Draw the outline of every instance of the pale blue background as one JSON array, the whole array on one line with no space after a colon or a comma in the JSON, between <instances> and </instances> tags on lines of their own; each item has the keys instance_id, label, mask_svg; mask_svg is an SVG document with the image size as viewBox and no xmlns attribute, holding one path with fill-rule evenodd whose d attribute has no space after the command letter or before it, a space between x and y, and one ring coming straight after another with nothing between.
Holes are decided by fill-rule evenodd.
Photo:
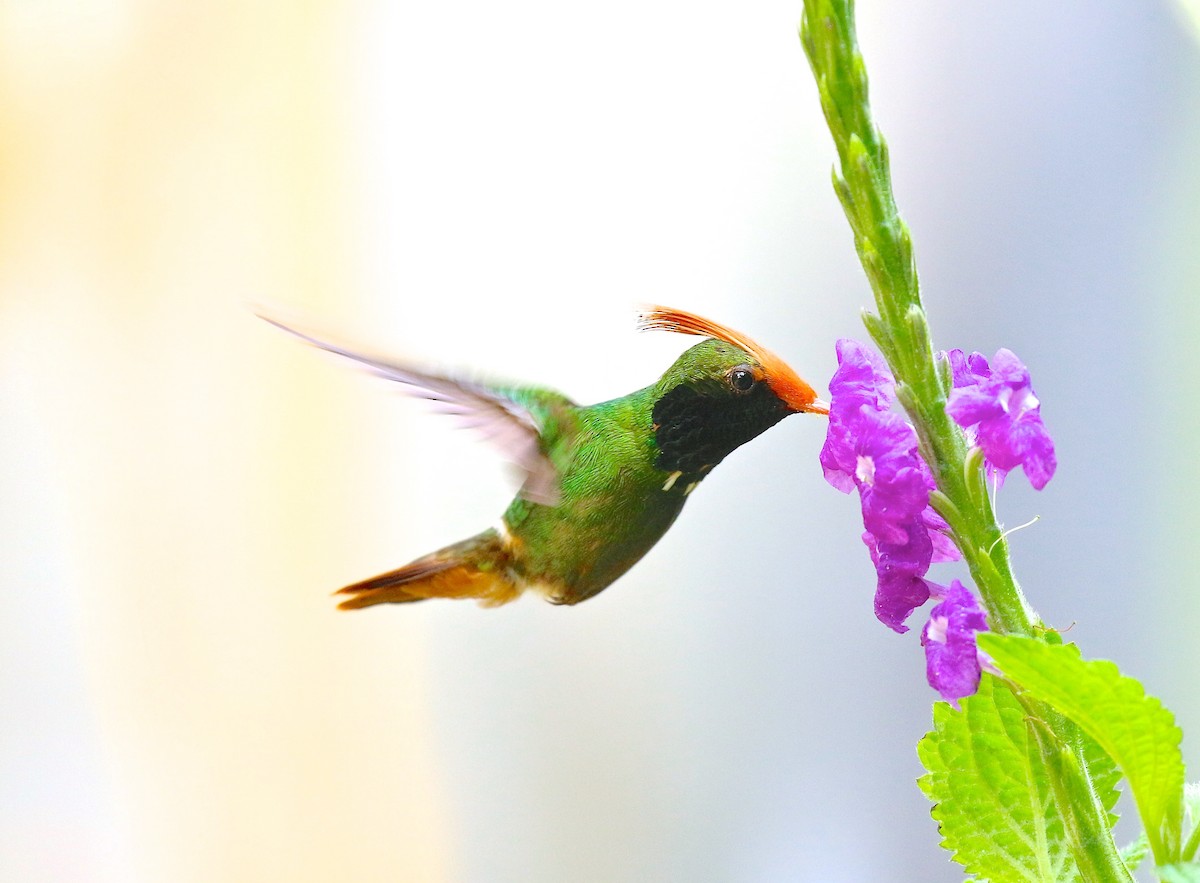
<instances>
[{"instance_id":1,"label":"pale blue background","mask_svg":"<svg viewBox=\"0 0 1200 883\"><path fill-rule=\"evenodd\" d=\"M263 298L319 313L313 320L420 359L555 385L586 402L648 384L690 341L631 332L633 305L654 300L707 314L764 341L824 392L838 336L865 336L857 314L872 301L828 177L834 154L797 36L799 0L749 4L635 0L579 7L546 0L453 3L326 3L329 27L311 51L336 57L342 80L287 86L338 108L319 145L299 131L287 146L344 171L338 191L306 193L293 168L254 181L295 195L296 217L263 221L221 183L255 159L239 153L293 71L270 56L239 89L228 132L139 132L150 144L200 141L153 174L169 184L142 208L157 219L202 206L235 231L167 254L151 268L172 296L80 311L92 279L55 259L48 288L20 277L4 298L19 323L3 354L5 476L3 623L0 877L52 880L62 838L99 880L202 879L228 853L263 879L329 879L309 857L389 875L389 856L428 852L452 883L745 883L957 880L917 787L916 742L931 721L918 629L899 637L875 621L857 506L820 479L821 420L792 418L729 458L695 494L674 530L627 577L579 608L553 608L532 597L498 611L449 602L335 615L327 591L488 526L512 495L492 452L440 420L258 326L244 302ZM1011 539L1017 572L1035 607L1093 656L1115 658L1178 714L1196 779L1198 582L1190 558L1200 520L1196 434L1200 57L1195 36L1167 2L977 4L862 1L859 22L877 119L890 142L898 203L911 228L936 345L991 353L1006 345L1028 362L1059 454L1059 473L1040 495L1014 474L996 504L1007 526L1041 518ZM340 198L340 236L306 245L342 268L269 290L243 264ZM152 527L116 550L94 540L111 515L73 485L92 477ZM62 12L106 53L106 29L155 46L129 3ZM43 380L82 347L94 347L98 376L137 380L86 396L88 376ZM132 426L109 420L160 370L181 379ZM115 266L161 234L154 220L117 241ZM80 197L120 220L128 207L101 188ZM272 407L306 416L308 432L273 428ZM252 799L231 832L222 810L246 799L228 781L243 781ZM59 23L29 28L30 6L0 11L48 40ZM279 539L276 507L288 509L300 539ZM232 15L213 31L263 38ZM122 151L125 116L99 121ZM203 101L171 88L147 104ZM115 39L103 60L122 70L125 43ZM70 217L48 239L70 251ZM290 3L253 21L290 21ZM292 799L310 782L330 800ZM219 73L220 57L185 61ZM63 158L91 147L65 138Z\"/></svg>"},{"instance_id":2,"label":"pale blue background","mask_svg":"<svg viewBox=\"0 0 1200 883\"><path fill-rule=\"evenodd\" d=\"M931 714L917 637L892 635L870 616L871 575L854 504L823 485L814 461L821 431L815 421L791 420L729 460L698 493L674 531L634 573L585 608L563 612L531 605L497 616L468 616L450 607L428 608L435 702L461 835L464 880L956 881L913 780L921 773L913 747ZM1198 47L1167 4L985 4L861 3L861 31L877 118L891 144L898 202L911 227L936 343L990 352L1010 346L1029 364L1059 451L1060 473L1040 496L1015 476L997 502L1006 524L1042 519L1012 539L1017 572L1037 609L1093 655L1116 658L1169 705L1193 734L1200 724L1195 672L1196 582L1187 558L1196 527L1194 289ZM803 57L791 33L795 3L620 18L605 12L571 59L509 31L503 37L587 85L567 112L575 130L550 146L552 167L569 166L566 201L545 197L546 225L570 227L592 213L611 148L635 155L662 183L627 193L629 221L575 248L555 297L588 299L589 274L616 275L631 254L649 247L660 275L627 274L622 295L693 305L761 336L809 375L828 376L834 337L863 334L855 315L870 297L827 177L833 154ZM600 90L611 64L662 64L657 76ZM715 255L672 231L697 213L725 248ZM564 383L595 377L596 365L561 368L557 356L545 369ZM662 105L631 120L623 105L655 93ZM535 247L522 269L552 289Z\"/></svg>"}]
</instances>

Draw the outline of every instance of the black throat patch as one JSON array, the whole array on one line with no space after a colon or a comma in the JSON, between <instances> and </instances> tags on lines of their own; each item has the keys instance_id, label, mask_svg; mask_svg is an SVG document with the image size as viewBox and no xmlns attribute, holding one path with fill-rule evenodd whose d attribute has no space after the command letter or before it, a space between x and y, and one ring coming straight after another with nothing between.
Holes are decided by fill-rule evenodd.
<instances>
[{"instance_id":1,"label":"black throat patch","mask_svg":"<svg viewBox=\"0 0 1200 883\"><path fill-rule=\"evenodd\" d=\"M783 402L762 382L746 393L738 394L724 388L698 389L684 384L674 387L655 402L652 413L655 437L659 453L654 466L669 473L681 473L679 484L684 486L691 481L697 480L734 450L782 420L789 412Z\"/></svg>"}]
</instances>

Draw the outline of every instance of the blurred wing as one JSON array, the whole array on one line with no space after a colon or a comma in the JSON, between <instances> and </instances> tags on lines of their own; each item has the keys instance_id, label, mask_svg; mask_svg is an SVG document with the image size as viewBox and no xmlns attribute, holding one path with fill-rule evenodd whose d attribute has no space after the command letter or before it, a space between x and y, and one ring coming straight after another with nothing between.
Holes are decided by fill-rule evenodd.
<instances>
[{"instance_id":1,"label":"blurred wing","mask_svg":"<svg viewBox=\"0 0 1200 883\"><path fill-rule=\"evenodd\" d=\"M402 384L408 394L434 402L437 411L458 417L463 425L473 429L495 445L526 474L519 494L530 501L546 505L556 505L559 499L559 470L547 455L543 442L548 423L554 422L552 436L565 436L570 413L575 406L568 398L550 390L527 388L498 388L424 372L403 364L352 351L297 330L259 312L259 317L270 324L320 349L352 360L379 377Z\"/></svg>"}]
</instances>

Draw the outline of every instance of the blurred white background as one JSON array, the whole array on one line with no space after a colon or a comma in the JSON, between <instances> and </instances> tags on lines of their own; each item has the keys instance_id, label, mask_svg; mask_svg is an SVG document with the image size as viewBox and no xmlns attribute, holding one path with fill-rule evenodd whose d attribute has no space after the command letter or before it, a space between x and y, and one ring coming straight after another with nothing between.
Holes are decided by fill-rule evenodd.
<instances>
[{"instance_id":1,"label":"blurred white background","mask_svg":"<svg viewBox=\"0 0 1200 883\"><path fill-rule=\"evenodd\" d=\"M632 332L633 305L653 300L706 313L764 341L824 391L837 336L864 336L857 314L871 299L828 179L834 154L795 32L801 3L614 2L598 7L525 0L451 3L0 1L0 761L0 879L18 881L777 881L956 881L918 788L915 743L931 720L917 631L896 637L871 616L872 574L854 501L825 486L816 459L824 429L816 419L791 419L731 457L700 489L669 536L623 580L579 608L555 608L531 597L497 611L451 602L338 614L328 592L492 524L513 491L491 450L419 406L281 336L250 316L248 302L278 303L372 349L556 386L587 402L649 384L691 340ZM899 203L913 230L936 344L991 352L1008 345L1029 364L1059 451L1060 473L1040 496L1014 475L997 504L1007 524L1042 519L1012 539L1017 570L1033 603L1093 656L1112 656L1179 714L1195 780L1200 707L1195 688L1200 604L1189 556L1200 521L1196 432L1200 68L1192 32L1166 3L863 3L858 13L877 117L891 144Z\"/></svg>"}]
</instances>

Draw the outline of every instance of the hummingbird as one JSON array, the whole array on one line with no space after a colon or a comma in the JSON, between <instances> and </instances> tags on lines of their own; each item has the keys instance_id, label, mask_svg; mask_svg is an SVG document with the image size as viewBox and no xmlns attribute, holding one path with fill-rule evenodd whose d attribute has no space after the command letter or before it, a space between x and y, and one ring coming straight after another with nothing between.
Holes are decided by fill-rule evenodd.
<instances>
[{"instance_id":1,"label":"hummingbird","mask_svg":"<svg viewBox=\"0 0 1200 883\"><path fill-rule=\"evenodd\" d=\"M689 495L724 457L793 413L828 415L828 405L779 357L741 333L690 312L652 305L640 313L640 329L660 329L707 338L686 350L655 383L619 398L583 407L553 389L533 386L490 384L440 375L397 361L356 352L298 330L263 314L262 319L316 347L346 358L461 418L497 444L525 476L519 492L495 526L390 571L338 589L341 609L356 609L384 603L408 603L433 598L474 598L484 607L504 605L531 589L556 604L573 605L593 597L625 573L649 551L673 524Z\"/></svg>"}]
</instances>

